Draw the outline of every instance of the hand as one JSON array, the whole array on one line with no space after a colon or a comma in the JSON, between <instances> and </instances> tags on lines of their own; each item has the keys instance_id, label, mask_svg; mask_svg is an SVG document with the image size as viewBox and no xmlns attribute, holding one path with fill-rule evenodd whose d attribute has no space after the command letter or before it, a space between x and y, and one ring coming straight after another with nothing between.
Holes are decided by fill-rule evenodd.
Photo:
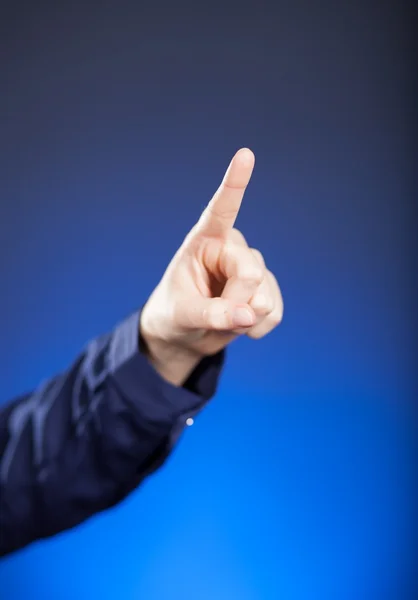
<instances>
[{"instance_id":1,"label":"hand","mask_svg":"<svg viewBox=\"0 0 418 600\"><path fill-rule=\"evenodd\" d=\"M140 331L148 348L149 357L156 368L164 378L176 385L181 385L190 373L203 357L217 353L238 336L244 334L255 339L263 337L280 323L283 313L283 302L279 287L273 274L266 268L262 255L258 250L249 248L244 237L234 226L244 194L254 167L254 155L250 150L243 148L234 156L221 184L196 224L189 233L170 263L160 282L151 295L141 314Z\"/></svg>"}]
</instances>

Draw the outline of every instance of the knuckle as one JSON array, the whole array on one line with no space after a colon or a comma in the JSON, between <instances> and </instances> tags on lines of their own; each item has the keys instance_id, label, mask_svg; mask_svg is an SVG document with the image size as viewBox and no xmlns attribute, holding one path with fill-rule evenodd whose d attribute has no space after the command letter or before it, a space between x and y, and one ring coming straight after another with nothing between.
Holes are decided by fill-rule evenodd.
<instances>
[{"instance_id":1,"label":"knuckle","mask_svg":"<svg viewBox=\"0 0 418 600\"><path fill-rule=\"evenodd\" d=\"M223 255L222 257L224 264L229 266L224 269L233 272L235 277L251 287L258 286L264 281L265 275L265 268L255 258L253 254L248 247L244 248L230 239L225 244L223 248Z\"/></svg>"},{"instance_id":2,"label":"knuckle","mask_svg":"<svg viewBox=\"0 0 418 600\"><path fill-rule=\"evenodd\" d=\"M271 323L275 328L277 326L282 322L283 318L283 304L281 304L281 306L274 311L273 311L269 317L269 319Z\"/></svg>"},{"instance_id":3,"label":"knuckle","mask_svg":"<svg viewBox=\"0 0 418 600\"><path fill-rule=\"evenodd\" d=\"M239 274L239 279L244 283L257 286L261 284L263 279L262 272L255 269L242 269Z\"/></svg>"},{"instance_id":4,"label":"knuckle","mask_svg":"<svg viewBox=\"0 0 418 600\"><path fill-rule=\"evenodd\" d=\"M233 228L230 233L230 239L241 246L247 246L247 243L244 235L237 228Z\"/></svg>"},{"instance_id":5,"label":"knuckle","mask_svg":"<svg viewBox=\"0 0 418 600\"><path fill-rule=\"evenodd\" d=\"M258 263L265 267L265 263L264 258L262 254L259 250L255 248L251 248L251 250Z\"/></svg>"},{"instance_id":6,"label":"knuckle","mask_svg":"<svg viewBox=\"0 0 418 600\"><path fill-rule=\"evenodd\" d=\"M241 280L250 284L260 285L263 281L264 277L264 272L260 265L246 261L244 261L240 266L238 275Z\"/></svg>"},{"instance_id":7,"label":"knuckle","mask_svg":"<svg viewBox=\"0 0 418 600\"><path fill-rule=\"evenodd\" d=\"M252 330L246 335L250 338L256 340L261 339L263 336L264 338L265 333L263 330L259 329L255 329L253 330Z\"/></svg>"},{"instance_id":8,"label":"knuckle","mask_svg":"<svg viewBox=\"0 0 418 600\"><path fill-rule=\"evenodd\" d=\"M256 313L262 315L266 315L270 313L273 309L272 302L262 293L256 294L251 302L251 305Z\"/></svg>"},{"instance_id":9,"label":"knuckle","mask_svg":"<svg viewBox=\"0 0 418 600\"><path fill-rule=\"evenodd\" d=\"M208 329L220 330L227 329L230 325L230 317L228 309L225 305L221 298L214 298L211 303L210 308L205 312L207 312L205 321Z\"/></svg>"}]
</instances>

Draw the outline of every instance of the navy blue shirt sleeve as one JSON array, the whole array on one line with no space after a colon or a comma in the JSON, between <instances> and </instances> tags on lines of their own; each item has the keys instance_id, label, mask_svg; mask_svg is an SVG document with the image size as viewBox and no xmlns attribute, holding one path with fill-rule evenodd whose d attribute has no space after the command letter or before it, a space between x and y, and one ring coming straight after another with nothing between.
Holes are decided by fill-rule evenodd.
<instances>
[{"instance_id":1,"label":"navy blue shirt sleeve","mask_svg":"<svg viewBox=\"0 0 418 600\"><path fill-rule=\"evenodd\" d=\"M116 327L113 331L90 342L68 370L46 382L33 392L13 400L0 410L0 557L36 540L50 536L79 524L94 514L113 506L127 496L148 475L161 466L173 448L186 424L207 402L215 394L225 352L203 359L182 387L177 387L167 382L158 374L138 347L139 313L135 313Z\"/></svg>"}]
</instances>

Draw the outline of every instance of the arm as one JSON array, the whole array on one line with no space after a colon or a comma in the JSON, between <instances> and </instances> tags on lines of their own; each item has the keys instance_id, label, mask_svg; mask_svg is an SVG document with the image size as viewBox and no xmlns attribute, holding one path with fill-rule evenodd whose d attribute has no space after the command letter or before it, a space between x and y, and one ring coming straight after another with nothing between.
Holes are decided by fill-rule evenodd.
<instances>
[{"instance_id":1,"label":"arm","mask_svg":"<svg viewBox=\"0 0 418 600\"><path fill-rule=\"evenodd\" d=\"M242 149L233 158L219 188L169 264L162 278L139 315L134 315L109 334L91 342L68 371L48 382L31 394L16 400L0 413L0 555L73 526L120 501L148 475L162 464L177 440L188 418L192 417L214 393L226 346L243 333L254 339L261 339L277 326L283 316L283 302L277 282L258 250L249 247L244 237L234 226L245 190L254 166L254 155L247 149ZM138 331L145 342L146 352L138 352Z\"/></svg>"},{"instance_id":2,"label":"arm","mask_svg":"<svg viewBox=\"0 0 418 600\"><path fill-rule=\"evenodd\" d=\"M187 419L194 416L215 392L219 373L223 362L223 353L202 360L180 388L161 375L144 354L138 350L139 314L134 314L108 334L92 341L67 371L45 383L32 393L14 400L0 411L0 556L25 546L35 540L50 536L79 524L94 514L114 505L125 497L147 476L163 464L181 434Z\"/></svg>"}]
</instances>

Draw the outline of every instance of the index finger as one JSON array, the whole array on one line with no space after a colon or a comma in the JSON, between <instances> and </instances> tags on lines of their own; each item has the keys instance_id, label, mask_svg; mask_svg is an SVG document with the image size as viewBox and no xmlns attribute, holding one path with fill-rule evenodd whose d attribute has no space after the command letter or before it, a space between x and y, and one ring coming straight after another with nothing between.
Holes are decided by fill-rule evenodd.
<instances>
[{"instance_id":1,"label":"index finger","mask_svg":"<svg viewBox=\"0 0 418 600\"><path fill-rule=\"evenodd\" d=\"M255 159L253 152L247 148L242 148L234 156L226 172L221 184L201 216L197 225L198 232L211 236L224 236L232 229L239 212L243 197L254 167Z\"/></svg>"}]
</instances>

